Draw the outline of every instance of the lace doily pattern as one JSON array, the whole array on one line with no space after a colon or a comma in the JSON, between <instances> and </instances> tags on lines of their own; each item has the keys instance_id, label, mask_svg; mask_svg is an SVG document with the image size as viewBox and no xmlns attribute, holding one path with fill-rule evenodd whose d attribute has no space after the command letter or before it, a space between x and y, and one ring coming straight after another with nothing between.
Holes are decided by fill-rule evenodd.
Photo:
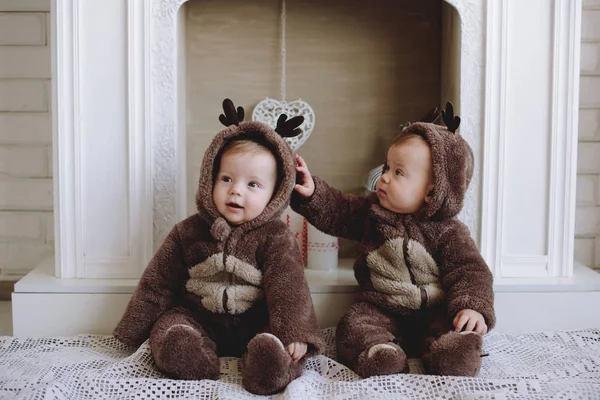
<instances>
[{"instance_id":1,"label":"lace doily pattern","mask_svg":"<svg viewBox=\"0 0 600 400\"><path fill-rule=\"evenodd\" d=\"M285 399L315 399L320 398L355 399L600 399L600 329L523 334L515 335L491 333L484 338L484 351L490 355L484 358L480 376L473 378L423 375L423 369L418 360L410 360L410 374L383 376L363 379L335 360L334 329L324 330L328 345L325 354L309 359L302 376L290 384L284 392L273 397ZM219 381L188 381L168 379L155 368L147 342L133 352L111 336L82 335L73 337L39 338L0 337L0 398L37 399L169 399L177 398L214 399L257 399L241 387L240 359L235 358L221 358L221 377Z\"/></svg>"}]
</instances>

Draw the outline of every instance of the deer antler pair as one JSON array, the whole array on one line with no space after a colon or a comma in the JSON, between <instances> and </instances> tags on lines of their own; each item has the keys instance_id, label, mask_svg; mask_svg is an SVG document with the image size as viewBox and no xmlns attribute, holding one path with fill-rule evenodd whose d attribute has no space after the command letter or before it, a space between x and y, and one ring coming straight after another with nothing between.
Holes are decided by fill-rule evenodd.
<instances>
[{"instance_id":1,"label":"deer antler pair","mask_svg":"<svg viewBox=\"0 0 600 400\"><path fill-rule=\"evenodd\" d=\"M304 116L297 116L288 120L286 114L281 114L278 119L275 130L281 137L293 137L299 135L302 131L299 127L304 121ZM223 102L223 106L224 114L219 115L219 120L224 126L238 125L243 121L245 113L242 107L237 107L237 112L233 102L227 98Z\"/></svg>"}]
</instances>

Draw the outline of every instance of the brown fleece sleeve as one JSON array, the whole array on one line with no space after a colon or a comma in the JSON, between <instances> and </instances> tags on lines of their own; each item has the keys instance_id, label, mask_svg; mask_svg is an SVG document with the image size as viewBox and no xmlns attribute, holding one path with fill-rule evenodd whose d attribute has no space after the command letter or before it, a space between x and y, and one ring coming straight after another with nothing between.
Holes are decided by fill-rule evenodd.
<instances>
[{"instance_id":1,"label":"brown fleece sleeve","mask_svg":"<svg viewBox=\"0 0 600 400\"><path fill-rule=\"evenodd\" d=\"M443 233L438 244L438 251L442 284L446 292L449 316L453 318L461 309L471 309L477 311L484 316L489 331L493 328L495 324L493 281L492 273L483 259L470 235L467 227L458 220L453 220L451 227Z\"/></svg>"},{"instance_id":2,"label":"brown fleece sleeve","mask_svg":"<svg viewBox=\"0 0 600 400\"><path fill-rule=\"evenodd\" d=\"M131 299L130 300L123 316L113 332L114 336L122 342L130 346L137 347L143 343L149 336L152 327L158 317L172 305L175 293L183 287L182 274L184 270L184 265L181 253L178 228L176 225L169 234L146 268Z\"/></svg>"},{"instance_id":3,"label":"brown fleece sleeve","mask_svg":"<svg viewBox=\"0 0 600 400\"><path fill-rule=\"evenodd\" d=\"M368 198L351 194L345 194L338 190L331 187L323 180L313 175L315 186L315 190L312 196L307 199L301 197L297 192L293 192L291 204L293 210L307 218L308 222L324 233L335 236L357 241L361 240L364 229L365 222L369 207Z\"/></svg>"},{"instance_id":4,"label":"brown fleece sleeve","mask_svg":"<svg viewBox=\"0 0 600 400\"><path fill-rule=\"evenodd\" d=\"M308 285L305 279L301 254L294 238L285 225L281 226L286 228L279 230L280 234L272 236L268 239L263 253L264 263L263 271L264 287L269 316L269 331L280 339L285 347L294 342L308 343L308 355L322 352L325 346L324 339L318 325Z\"/></svg>"}]
</instances>

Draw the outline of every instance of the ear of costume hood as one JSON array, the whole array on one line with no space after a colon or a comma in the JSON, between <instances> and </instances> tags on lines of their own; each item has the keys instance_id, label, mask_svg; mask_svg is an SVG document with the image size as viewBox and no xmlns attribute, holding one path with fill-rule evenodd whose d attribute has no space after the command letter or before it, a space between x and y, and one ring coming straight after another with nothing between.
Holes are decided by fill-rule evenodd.
<instances>
[{"instance_id":1,"label":"ear of costume hood","mask_svg":"<svg viewBox=\"0 0 600 400\"><path fill-rule=\"evenodd\" d=\"M405 132L417 134L425 138L430 146L433 166L434 184L433 195L430 202L418 213L424 217L441 220L452 217L458 214L462 208L465 194L472 177L474 164L474 159L472 151L469 145L459 134L448 131L445 127L429 123L418 122L410 125Z\"/></svg>"},{"instance_id":2,"label":"ear of costume hood","mask_svg":"<svg viewBox=\"0 0 600 400\"><path fill-rule=\"evenodd\" d=\"M280 135L267 125L259 122L240 122L239 125L232 125L218 133L213 139L205 153L201 167L198 189L196 195L196 205L201 217L210 223L213 236L220 240L228 235L230 228L228 224L218 211L213 201L213 179L219 167L216 162L221 150L230 140L237 139L255 140L259 138L268 144L277 161L278 172L281 176L281 181L274 196L261 214L254 219L240 225L245 230L253 229L274 218L278 218L288 205L295 182L295 161L292 151Z\"/></svg>"}]
</instances>

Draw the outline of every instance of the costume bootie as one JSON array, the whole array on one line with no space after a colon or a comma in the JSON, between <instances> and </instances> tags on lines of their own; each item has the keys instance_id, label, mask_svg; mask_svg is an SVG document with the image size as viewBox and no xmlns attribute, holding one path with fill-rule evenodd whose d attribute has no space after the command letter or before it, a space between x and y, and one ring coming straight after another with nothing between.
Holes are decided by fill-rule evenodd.
<instances>
[{"instance_id":1,"label":"costume bootie","mask_svg":"<svg viewBox=\"0 0 600 400\"><path fill-rule=\"evenodd\" d=\"M387 343L385 344L377 344L364 351L359 355L355 370L362 378L379 375L387 375L407 372L406 355L404 351L397 345L393 343Z\"/></svg>"},{"instance_id":2,"label":"costume bootie","mask_svg":"<svg viewBox=\"0 0 600 400\"><path fill-rule=\"evenodd\" d=\"M177 379L194 380L208 379L217 380L220 375L220 362L217 356L215 343L198 329L188 324L176 324L168 327L158 323L153 329L150 336L150 345L153 358L159 370L169 376Z\"/></svg>"},{"instance_id":3,"label":"costume bootie","mask_svg":"<svg viewBox=\"0 0 600 400\"><path fill-rule=\"evenodd\" d=\"M243 379L242 383L245 388L252 393L262 395L267 395L276 393L284 389L290 382L301 374L305 362L304 358L295 363L282 343L276 336L268 333L261 333L253 338L248 344L247 351L242 358L242 375Z\"/></svg>"},{"instance_id":4,"label":"costume bootie","mask_svg":"<svg viewBox=\"0 0 600 400\"><path fill-rule=\"evenodd\" d=\"M429 373L437 375L468 376L476 376L479 372L481 366L482 336L474 332L458 332L450 331L432 342L429 353L424 356L423 360L425 367Z\"/></svg>"}]
</instances>

